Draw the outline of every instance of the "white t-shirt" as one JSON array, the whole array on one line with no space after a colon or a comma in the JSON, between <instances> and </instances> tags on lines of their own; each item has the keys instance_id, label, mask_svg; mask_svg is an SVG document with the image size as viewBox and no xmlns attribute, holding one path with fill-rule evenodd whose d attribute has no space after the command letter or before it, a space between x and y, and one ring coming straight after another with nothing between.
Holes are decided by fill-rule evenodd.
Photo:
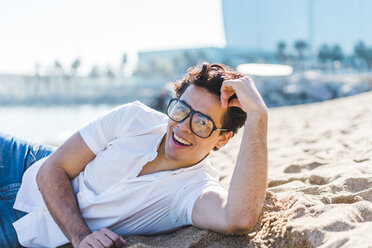
<instances>
[{"instance_id":1,"label":"white t-shirt","mask_svg":"<svg viewBox=\"0 0 372 248\"><path fill-rule=\"evenodd\" d=\"M164 171L137 177L145 164L156 158L159 145L167 130L167 116L149 108L137 101L130 104L125 104L84 127L80 132L83 139L96 156L77 177L72 180L72 185L83 217L92 231L107 227L120 235L149 235L171 231L186 225L192 224L192 212L195 201L204 191L225 191L218 183L218 173L210 164L207 158L193 166L172 171ZM46 207L36 183L36 173L47 157L35 162L25 173L13 208L29 213L27 215L13 223L17 233L19 241L23 246L40 247L53 247L62 245L69 242L49 213Z\"/></svg>"}]
</instances>

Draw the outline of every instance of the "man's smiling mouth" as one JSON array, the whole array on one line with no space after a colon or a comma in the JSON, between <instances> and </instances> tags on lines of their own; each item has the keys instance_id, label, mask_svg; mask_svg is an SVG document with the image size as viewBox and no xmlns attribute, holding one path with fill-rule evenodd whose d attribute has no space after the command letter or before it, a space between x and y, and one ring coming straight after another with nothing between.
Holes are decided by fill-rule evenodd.
<instances>
[{"instance_id":1,"label":"man's smiling mouth","mask_svg":"<svg viewBox=\"0 0 372 248\"><path fill-rule=\"evenodd\" d=\"M187 146L191 146L192 144L190 143L178 136L173 132L173 137L174 141L181 145Z\"/></svg>"}]
</instances>

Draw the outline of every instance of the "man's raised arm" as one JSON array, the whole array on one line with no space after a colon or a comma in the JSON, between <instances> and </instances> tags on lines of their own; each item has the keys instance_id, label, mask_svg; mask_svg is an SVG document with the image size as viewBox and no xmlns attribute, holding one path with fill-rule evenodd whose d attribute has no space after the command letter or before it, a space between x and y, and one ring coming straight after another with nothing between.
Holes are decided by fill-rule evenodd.
<instances>
[{"instance_id":1,"label":"man's raised arm","mask_svg":"<svg viewBox=\"0 0 372 248\"><path fill-rule=\"evenodd\" d=\"M257 220L266 191L267 177L267 147L266 143L267 127L267 116L255 113L255 114L252 113L247 119L245 124L242 142L237 162L229 188L226 209L227 217L227 221L231 223L232 228L234 232L245 232L251 230L254 226Z\"/></svg>"},{"instance_id":2,"label":"man's raised arm","mask_svg":"<svg viewBox=\"0 0 372 248\"><path fill-rule=\"evenodd\" d=\"M196 202L193 211L192 217L194 225L222 233L231 234L239 234L248 232L253 228L257 220L266 191L267 177L267 133L268 113L267 108L256 88L252 80L247 77L234 80L225 80L221 89L221 103L223 107L230 106L235 106L240 108L247 113L247 119L245 123L243 136L235 169L231 181L227 196L212 192L208 192L202 195ZM237 94L237 98L228 102L228 100L233 94Z\"/></svg>"}]
</instances>

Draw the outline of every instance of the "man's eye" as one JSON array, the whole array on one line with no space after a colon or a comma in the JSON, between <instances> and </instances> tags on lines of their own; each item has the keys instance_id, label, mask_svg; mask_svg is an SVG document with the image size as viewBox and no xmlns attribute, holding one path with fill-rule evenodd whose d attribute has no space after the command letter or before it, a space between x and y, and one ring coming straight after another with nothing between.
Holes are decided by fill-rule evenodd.
<instances>
[{"instance_id":1,"label":"man's eye","mask_svg":"<svg viewBox=\"0 0 372 248\"><path fill-rule=\"evenodd\" d=\"M208 120L200 120L199 123L201 126L208 126Z\"/></svg>"},{"instance_id":2,"label":"man's eye","mask_svg":"<svg viewBox=\"0 0 372 248\"><path fill-rule=\"evenodd\" d=\"M178 108L177 106L177 111L184 112L186 112L186 109L184 107L180 106Z\"/></svg>"}]
</instances>

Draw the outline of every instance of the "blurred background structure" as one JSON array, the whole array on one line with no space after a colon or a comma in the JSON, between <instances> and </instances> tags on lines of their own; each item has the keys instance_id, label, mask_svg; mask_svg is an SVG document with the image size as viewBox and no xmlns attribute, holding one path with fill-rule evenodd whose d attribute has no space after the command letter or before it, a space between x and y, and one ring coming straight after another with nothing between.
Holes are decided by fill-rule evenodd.
<instances>
[{"instance_id":1,"label":"blurred background structure","mask_svg":"<svg viewBox=\"0 0 372 248\"><path fill-rule=\"evenodd\" d=\"M182 78L188 68L204 61L212 63L222 63L238 69L253 78L269 107L316 102L355 94L372 89L372 16L369 12L372 8L372 1L362 0L214 0L199 1L195 0L161 0L115 1L105 2L92 0L53 2L40 0L30 3L24 0L0 2L0 27L2 31L0 51L0 130L16 133L28 137L29 131L21 132L28 125L33 129L40 127L39 118L44 112L52 115L61 111L66 115L72 109L72 117L56 121L55 125L67 125L81 108L80 116L85 116L78 125L80 127L89 120L115 106L138 99L162 111L171 95L171 82ZM75 130L77 126L72 125L68 130ZM45 114L44 122L51 119ZM38 142L46 139L31 138ZM11 121L18 118L18 125Z\"/></svg>"},{"instance_id":2,"label":"blurred background structure","mask_svg":"<svg viewBox=\"0 0 372 248\"><path fill-rule=\"evenodd\" d=\"M288 52L298 55L299 41L303 41L306 45L304 51L307 58L311 57L316 59L316 54L324 44L331 48L336 45L349 55L353 55L354 47L358 41L372 41L372 35L370 31L370 26L372 22L372 15L369 14L372 7L372 2L363 0L348 1L346 0L302 0L298 1L294 0L285 0L281 1L269 0L232 0L234 1L223 0L222 5L227 47L239 47L251 50L257 52L274 51L280 41L287 48Z\"/></svg>"}]
</instances>

